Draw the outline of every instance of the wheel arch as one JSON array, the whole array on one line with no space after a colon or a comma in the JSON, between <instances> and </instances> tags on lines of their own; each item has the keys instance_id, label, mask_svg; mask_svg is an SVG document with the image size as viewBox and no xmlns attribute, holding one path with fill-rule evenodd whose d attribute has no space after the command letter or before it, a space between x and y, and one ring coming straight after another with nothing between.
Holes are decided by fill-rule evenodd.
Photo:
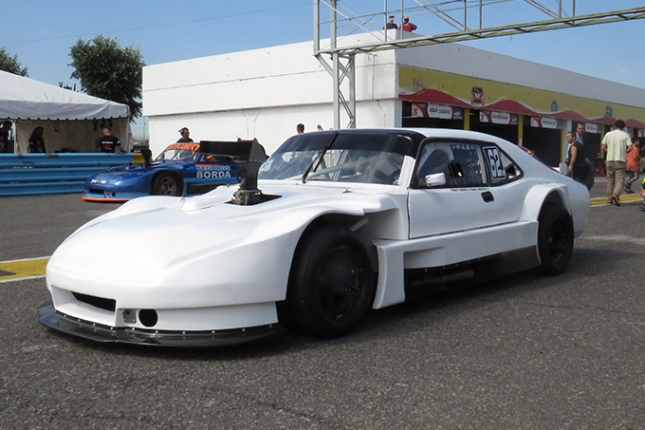
<instances>
[{"instance_id":1,"label":"wheel arch","mask_svg":"<svg viewBox=\"0 0 645 430\"><path fill-rule=\"evenodd\" d=\"M537 221L545 208L559 205L562 207L571 215L571 209L565 192L564 186L556 186L543 184L532 188L527 194L525 198L525 202L520 219L523 220Z\"/></svg>"},{"instance_id":2,"label":"wheel arch","mask_svg":"<svg viewBox=\"0 0 645 430\"><path fill-rule=\"evenodd\" d=\"M333 225L345 227L357 234L358 237L369 256L371 268L373 272L378 272L378 260L376 248L367 237L360 234L360 229L368 223L368 215L359 216L354 214L340 213L325 213L311 219L304 229L300 237L296 246L296 250L303 240L307 239L311 232L329 225Z\"/></svg>"}]
</instances>

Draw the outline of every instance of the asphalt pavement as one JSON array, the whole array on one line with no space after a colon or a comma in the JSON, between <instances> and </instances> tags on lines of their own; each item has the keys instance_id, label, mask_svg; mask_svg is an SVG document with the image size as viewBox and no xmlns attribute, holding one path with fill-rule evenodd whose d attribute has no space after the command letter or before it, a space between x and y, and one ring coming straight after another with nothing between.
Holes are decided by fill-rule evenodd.
<instances>
[{"instance_id":1,"label":"asphalt pavement","mask_svg":"<svg viewBox=\"0 0 645 430\"><path fill-rule=\"evenodd\" d=\"M93 343L54 333L37 323L36 310L49 296L42 278L0 283L0 429L385 429L539 429L645 430L645 287L642 268L645 255L645 215L635 202L621 205L592 207L586 232L577 240L569 269L560 276L546 277L527 271L473 287L431 296L370 313L359 330L341 339L321 340L285 333L265 342L227 348L184 350ZM78 195L0 198L0 261L50 255L59 244L81 224L117 206L83 202ZM119 265L119 255L101 256L110 264Z\"/></svg>"},{"instance_id":2,"label":"asphalt pavement","mask_svg":"<svg viewBox=\"0 0 645 430\"><path fill-rule=\"evenodd\" d=\"M607 180L606 176L595 176L594 180L594 184L590 192L592 205L607 205ZM623 203L638 202L642 202L643 200L640 194L640 185L643 178L641 176L632 186L633 194L622 193L619 200Z\"/></svg>"}]
</instances>

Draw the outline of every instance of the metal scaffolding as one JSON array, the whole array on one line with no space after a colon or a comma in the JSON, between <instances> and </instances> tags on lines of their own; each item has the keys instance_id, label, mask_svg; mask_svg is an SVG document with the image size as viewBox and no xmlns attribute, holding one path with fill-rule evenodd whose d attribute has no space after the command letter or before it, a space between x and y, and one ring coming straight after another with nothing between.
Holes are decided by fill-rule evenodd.
<instances>
[{"instance_id":1,"label":"metal scaffolding","mask_svg":"<svg viewBox=\"0 0 645 430\"><path fill-rule=\"evenodd\" d=\"M532 0L447 0L439 1L417 0L399 0L396 6L390 7L395 1L384 0L383 10L357 13L350 10L348 6L353 0L314 0L314 55L333 78L333 89L334 128L341 129L341 106L348 116L347 128L356 128L355 67L355 58L357 54L446 43L458 42L497 37L595 25L641 19L645 18L645 7L621 10L600 11L576 15L576 0L553 0L549 3L557 5L557 10L550 9L544 1ZM393 15L398 17L411 16L437 19L456 30L425 36L403 37L402 30L383 30L388 17ZM547 19L499 25L488 27L483 26L486 10L504 3L520 3L532 12L547 15ZM339 38L358 32L369 33L373 41L352 45L345 42L339 47ZM329 9L329 20L321 19L321 7ZM322 47L324 30L330 42ZM473 17L477 19L475 27L470 27ZM346 96L343 91L343 83L347 79L346 91Z\"/></svg>"}]
</instances>

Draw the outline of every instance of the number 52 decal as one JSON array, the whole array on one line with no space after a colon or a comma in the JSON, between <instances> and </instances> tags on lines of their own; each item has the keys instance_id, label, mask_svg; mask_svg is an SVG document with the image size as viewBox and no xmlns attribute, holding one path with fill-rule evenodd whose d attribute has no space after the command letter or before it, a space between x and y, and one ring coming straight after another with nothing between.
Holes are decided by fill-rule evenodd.
<instances>
[{"instance_id":1,"label":"number 52 decal","mask_svg":"<svg viewBox=\"0 0 645 430\"><path fill-rule=\"evenodd\" d=\"M483 149L489 162L491 173L492 179L502 179L506 178L506 173L502 164L500 153L498 148L496 146L492 147L484 147Z\"/></svg>"}]
</instances>

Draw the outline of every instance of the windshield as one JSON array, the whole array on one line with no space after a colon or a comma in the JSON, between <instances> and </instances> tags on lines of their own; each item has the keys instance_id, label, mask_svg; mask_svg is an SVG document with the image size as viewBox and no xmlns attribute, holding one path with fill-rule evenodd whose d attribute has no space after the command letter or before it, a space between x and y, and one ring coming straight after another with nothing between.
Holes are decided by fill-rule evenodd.
<instances>
[{"instance_id":1,"label":"windshield","mask_svg":"<svg viewBox=\"0 0 645 430\"><path fill-rule=\"evenodd\" d=\"M168 146L155 160L159 162L168 161L195 161L199 153L199 144L191 143L177 143Z\"/></svg>"},{"instance_id":2,"label":"windshield","mask_svg":"<svg viewBox=\"0 0 645 430\"><path fill-rule=\"evenodd\" d=\"M409 137L393 133L351 133L320 132L292 137L279 148L263 165L259 173L259 179L280 179L331 182L350 182L384 184L397 184L405 155L414 152L415 145Z\"/></svg>"}]
</instances>

